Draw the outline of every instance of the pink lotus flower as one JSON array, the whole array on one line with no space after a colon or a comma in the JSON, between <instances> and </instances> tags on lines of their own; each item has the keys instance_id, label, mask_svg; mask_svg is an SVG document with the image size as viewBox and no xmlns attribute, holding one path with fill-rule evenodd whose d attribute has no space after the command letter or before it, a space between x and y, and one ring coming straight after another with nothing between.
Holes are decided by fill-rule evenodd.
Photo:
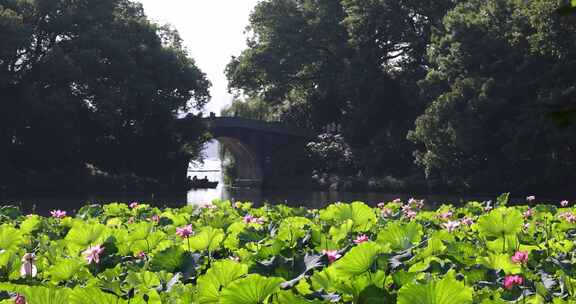
<instances>
[{"instance_id":1,"label":"pink lotus flower","mask_svg":"<svg viewBox=\"0 0 576 304\"><path fill-rule=\"evenodd\" d=\"M567 221L570 223L572 223L576 222L576 217L573 213L569 212L566 212L559 214L558 217Z\"/></svg>"},{"instance_id":2,"label":"pink lotus flower","mask_svg":"<svg viewBox=\"0 0 576 304\"><path fill-rule=\"evenodd\" d=\"M529 209L523 212L523 215L525 219L526 219L532 216L533 215L533 211L530 207Z\"/></svg>"},{"instance_id":3,"label":"pink lotus flower","mask_svg":"<svg viewBox=\"0 0 576 304\"><path fill-rule=\"evenodd\" d=\"M417 216L417 212L414 211L410 209L410 210L403 211L403 216L407 218L408 219L412 220L413 219Z\"/></svg>"},{"instance_id":4,"label":"pink lotus flower","mask_svg":"<svg viewBox=\"0 0 576 304\"><path fill-rule=\"evenodd\" d=\"M330 264L334 262L341 257L341 253L340 255L337 250L322 250L322 254L326 255Z\"/></svg>"},{"instance_id":5,"label":"pink lotus flower","mask_svg":"<svg viewBox=\"0 0 576 304\"><path fill-rule=\"evenodd\" d=\"M441 213L439 216L439 218L443 220L447 220L451 218L453 216L453 212L451 211L446 211L448 212Z\"/></svg>"},{"instance_id":6,"label":"pink lotus flower","mask_svg":"<svg viewBox=\"0 0 576 304\"><path fill-rule=\"evenodd\" d=\"M381 209L385 207L386 203L382 202L381 202L377 204L377 207Z\"/></svg>"},{"instance_id":7,"label":"pink lotus flower","mask_svg":"<svg viewBox=\"0 0 576 304\"><path fill-rule=\"evenodd\" d=\"M560 205L563 207L567 207L569 205L569 201L565 200L564 200L560 202Z\"/></svg>"},{"instance_id":8,"label":"pink lotus flower","mask_svg":"<svg viewBox=\"0 0 576 304\"><path fill-rule=\"evenodd\" d=\"M420 209L424 208L424 200L419 200L415 203L415 207L418 209Z\"/></svg>"},{"instance_id":9,"label":"pink lotus flower","mask_svg":"<svg viewBox=\"0 0 576 304\"><path fill-rule=\"evenodd\" d=\"M182 238L189 238L193 233L193 229L191 224L190 224L183 227L176 228L176 234Z\"/></svg>"},{"instance_id":10,"label":"pink lotus flower","mask_svg":"<svg viewBox=\"0 0 576 304\"><path fill-rule=\"evenodd\" d=\"M470 226L474 223L474 220L472 218L468 217L465 217L461 219L461 223L465 225Z\"/></svg>"},{"instance_id":11,"label":"pink lotus flower","mask_svg":"<svg viewBox=\"0 0 576 304\"><path fill-rule=\"evenodd\" d=\"M249 224L253 223L256 224L262 224L264 223L264 219L260 217L255 217L251 215L247 214L249 215L245 215L243 219L244 223Z\"/></svg>"},{"instance_id":12,"label":"pink lotus flower","mask_svg":"<svg viewBox=\"0 0 576 304\"><path fill-rule=\"evenodd\" d=\"M393 210L389 208L383 208L381 211L381 215L386 218L392 216L393 214Z\"/></svg>"},{"instance_id":13,"label":"pink lotus flower","mask_svg":"<svg viewBox=\"0 0 576 304\"><path fill-rule=\"evenodd\" d=\"M140 259L146 259L146 257L147 257L145 252L143 251L139 251L141 252L137 253L136 257Z\"/></svg>"},{"instance_id":14,"label":"pink lotus flower","mask_svg":"<svg viewBox=\"0 0 576 304\"><path fill-rule=\"evenodd\" d=\"M14 303L17 304L26 304L26 300L24 296L20 294L16 294L16 295L14 299Z\"/></svg>"},{"instance_id":15,"label":"pink lotus flower","mask_svg":"<svg viewBox=\"0 0 576 304\"><path fill-rule=\"evenodd\" d=\"M395 203L402 203L402 200L399 198L394 199L392 202Z\"/></svg>"},{"instance_id":16,"label":"pink lotus flower","mask_svg":"<svg viewBox=\"0 0 576 304\"><path fill-rule=\"evenodd\" d=\"M526 251L517 251L511 258L511 260L515 263L520 264L524 264L528 262L528 252Z\"/></svg>"},{"instance_id":17,"label":"pink lotus flower","mask_svg":"<svg viewBox=\"0 0 576 304\"><path fill-rule=\"evenodd\" d=\"M20 273L22 277L35 277L37 274L37 268L34 263L36 258L34 253L27 253L21 258L22 264L20 269Z\"/></svg>"},{"instance_id":18,"label":"pink lotus flower","mask_svg":"<svg viewBox=\"0 0 576 304\"><path fill-rule=\"evenodd\" d=\"M58 210L52 210L50 213L52 217L62 219L62 218L66 217L66 211Z\"/></svg>"},{"instance_id":19,"label":"pink lotus flower","mask_svg":"<svg viewBox=\"0 0 576 304\"><path fill-rule=\"evenodd\" d=\"M529 196L527 196L526 199L528 202L532 202L535 201L536 197L533 195Z\"/></svg>"},{"instance_id":20,"label":"pink lotus flower","mask_svg":"<svg viewBox=\"0 0 576 304\"><path fill-rule=\"evenodd\" d=\"M139 206L139 203L137 202L133 202L129 204L129 207L133 209Z\"/></svg>"},{"instance_id":21,"label":"pink lotus flower","mask_svg":"<svg viewBox=\"0 0 576 304\"><path fill-rule=\"evenodd\" d=\"M89 264L93 263L94 261L97 265L100 261L100 256L104 251L105 248L100 245L95 245L97 246L90 246L89 248L82 252L82 254L85 258L88 263Z\"/></svg>"},{"instance_id":22,"label":"pink lotus flower","mask_svg":"<svg viewBox=\"0 0 576 304\"><path fill-rule=\"evenodd\" d=\"M154 222L159 223L160 219L160 216L155 214L156 215L152 215L150 219L150 220Z\"/></svg>"},{"instance_id":23,"label":"pink lotus flower","mask_svg":"<svg viewBox=\"0 0 576 304\"><path fill-rule=\"evenodd\" d=\"M458 221L449 221L447 222L442 224L442 227L448 230L448 232L452 232L456 230L460 225L460 222Z\"/></svg>"},{"instance_id":24,"label":"pink lotus flower","mask_svg":"<svg viewBox=\"0 0 576 304\"><path fill-rule=\"evenodd\" d=\"M358 235L356 239L352 241L356 244L359 244L369 241L369 237L368 236L364 234L359 234L361 235Z\"/></svg>"},{"instance_id":25,"label":"pink lotus flower","mask_svg":"<svg viewBox=\"0 0 576 304\"><path fill-rule=\"evenodd\" d=\"M413 207L418 209L422 209L424 206L424 200L419 200L412 198L411 197L408 201L408 205L412 206Z\"/></svg>"},{"instance_id":26,"label":"pink lotus flower","mask_svg":"<svg viewBox=\"0 0 576 304\"><path fill-rule=\"evenodd\" d=\"M523 284L523 279L521 276L515 275L509 275L504 278L504 280L503 285L505 289L511 290L514 286Z\"/></svg>"}]
</instances>

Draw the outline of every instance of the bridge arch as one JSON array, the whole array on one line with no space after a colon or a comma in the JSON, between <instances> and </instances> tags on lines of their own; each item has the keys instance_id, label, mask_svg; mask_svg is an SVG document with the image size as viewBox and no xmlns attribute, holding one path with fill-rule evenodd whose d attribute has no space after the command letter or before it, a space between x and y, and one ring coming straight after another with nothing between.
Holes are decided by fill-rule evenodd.
<instances>
[{"instance_id":1,"label":"bridge arch","mask_svg":"<svg viewBox=\"0 0 576 304\"><path fill-rule=\"evenodd\" d=\"M263 174L262 161L258 155L258 151L254 151L254 148L237 138L223 136L215 137L215 139L226 149L231 153L234 159L237 172L236 180L235 183L241 185L260 185L263 180Z\"/></svg>"},{"instance_id":2,"label":"bridge arch","mask_svg":"<svg viewBox=\"0 0 576 304\"><path fill-rule=\"evenodd\" d=\"M267 164L274 160L276 155L287 147L304 147L307 142L314 137L314 133L308 130L294 127L281 122L270 122L234 117L209 117L202 120L214 138L234 156L237 172L237 179L233 182L237 186L261 186L271 171ZM192 127L197 120L184 118L180 122L183 132L188 127Z\"/></svg>"}]
</instances>

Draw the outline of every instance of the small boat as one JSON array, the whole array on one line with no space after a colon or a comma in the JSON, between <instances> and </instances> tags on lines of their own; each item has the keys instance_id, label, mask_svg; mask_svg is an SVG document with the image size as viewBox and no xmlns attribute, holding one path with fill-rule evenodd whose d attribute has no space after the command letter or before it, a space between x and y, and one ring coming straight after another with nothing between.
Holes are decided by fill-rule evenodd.
<instances>
[{"instance_id":1,"label":"small boat","mask_svg":"<svg viewBox=\"0 0 576 304\"><path fill-rule=\"evenodd\" d=\"M219 182L217 181L210 181L207 179L197 179L193 180L189 180L189 187L193 189L213 189L217 187Z\"/></svg>"}]
</instances>

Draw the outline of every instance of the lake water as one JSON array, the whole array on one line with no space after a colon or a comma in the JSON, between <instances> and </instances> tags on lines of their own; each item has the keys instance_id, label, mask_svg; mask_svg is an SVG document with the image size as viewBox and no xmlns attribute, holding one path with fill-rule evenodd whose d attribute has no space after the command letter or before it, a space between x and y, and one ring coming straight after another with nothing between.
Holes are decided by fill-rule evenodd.
<instances>
[{"instance_id":1,"label":"lake water","mask_svg":"<svg viewBox=\"0 0 576 304\"><path fill-rule=\"evenodd\" d=\"M219 181L217 189L200 189L170 196L140 195L142 196L128 195L106 196L93 195L61 197L52 197L48 196L38 197L23 197L13 198L0 196L0 205L18 205L26 212L34 212L45 214L54 209L60 209L73 212L84 205L96 203L101 204L113 202L120 202L129 203L134 201L141 202L147 202L160 207L179 207L187 205L203 205L211 202L216 199L237 201L252 202L258 205L265 203L281 203L293 206L301 206L319 209L331 203L340 202L362 201L371 205L400 198L404 200L411 198L412 194L392 193L373 193L369 192L357 193L301 190L284 190L264 191L260 189L243 189L226 187L223 181L221 169L221 162L217 155L217 145L212 144L207 149L207 157L203 164L191 164L188 171L190 177L196 176L200 178L206 177L211 181ZM457 205L472 200L482 201L487 200L494 200L498 193L492 196L478 195L432 195L414 196L419 199L425 199L428 206L434 206L443 203L450 203ZM542 201L556 203L565 198L550 198ZM525 198L515 198L514 202L525 203Z\"/></svg>"}]
</instances>

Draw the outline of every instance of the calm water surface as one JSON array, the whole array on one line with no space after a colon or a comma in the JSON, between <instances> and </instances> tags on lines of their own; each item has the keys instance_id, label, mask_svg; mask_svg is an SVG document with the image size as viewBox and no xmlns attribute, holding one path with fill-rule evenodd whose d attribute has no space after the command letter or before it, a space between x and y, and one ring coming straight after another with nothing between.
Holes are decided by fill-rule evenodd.
<instances>
[{"instance_id":1,"label":"calm water surface","mask_svg":"<svg viewBox=\"0 0 576 304\"><path fill-rule=\"evenodd\" d=\"M37 197L21 197L13 198L0 196L0 205L18 205L26 212L34 212L46 215L50 210L57 209L67 210L72 212L87 204L101 204L113 202L122 202L127 203L135 201L146 202L159 207L179 207L187 205L203 205L211 202L216 199L239 201L250 201L256 204L271 203L281 203L293 206L301 206L320 209L331 203L340 202L362 201L371 205L384 201L389 201L399 198L406 200L413 196L409 194L395 193L373 193L367 192L361 193L290 190L263 191L259 189L238 189L224 186L220 169L222 163L217 159L207 159L203 165L191 166L188 173L190 177L196 176L200 178L206 177L212 181L219 181L218 187L214 189L207 189L193 190L189 192L175 195L169 197L149 195L142 196L128 195L109 196L89 195L84 196L54 197L47 196ZM482 201L487 200L494 200L497 195L492 196L474 195L470 196L456 195L432 195L416 196L416 198L425 199L429 207L444 203L450 203L457 205L472 200ZM557 202L564 198L543 199L548 202ZM524 198L515 198L516 202L524 202Z\"/></svg>"}]
</instances>

